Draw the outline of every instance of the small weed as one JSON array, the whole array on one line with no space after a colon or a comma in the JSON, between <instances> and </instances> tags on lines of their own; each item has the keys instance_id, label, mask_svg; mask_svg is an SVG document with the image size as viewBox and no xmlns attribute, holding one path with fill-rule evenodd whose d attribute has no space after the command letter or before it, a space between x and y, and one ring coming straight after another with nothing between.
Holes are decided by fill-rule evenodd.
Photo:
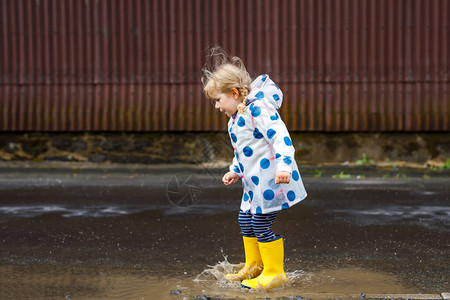
<instances>
[{"instance_id":1,"label":"small weed","mask_svg":"<svg viewBox=\"0 0 450 300\"><path fill-rule=\"evenodd\" d=\"M315 170L314 173L314 177L317 178L321 178L322 176L322 172L318 170Z\"/></svg>"},{"instance_id":2,"label":"small weed","mask_svg":"<svg viewBox=\"0 0 450 300\"><path fill-rule=\"evenodd\" d=\"M404 179L408 177L404 174L397 173L395 177L395 178L400 179L398 178L403 178Z\"/></svg>"},{"instance_id":3,"label":"small weed","mask_svg":"<svg viewBox=\"0 0 450 300\"><path fill-rule=\"evenodd\" d=\"M343 179L349 178L353 177L349 174L345 174L343 171L338 174L333 175L332 178L336 178Z\"/></svg>"},{"instance_id":4,"label":"small weed","mask_svg":"<svg viewBox=\"0 0 450 300\"><path fill-rule=\"evenodd\" d=\"M445 169L450 169L450 158L447 158L445 165L442 167Z\"/></svg>"},{"instance_id":5,"label":"small weed","mask_svg":"<svg viewBox=\"0 0 450 300\"><path fill-rule=\"evenodd\" d=\"M431 166L430 165L428 169L431 171L440 171L446 169L450 169L450 158L447 158L446 163L441 167Z\"/></svg>"},{"instance_id":6,"label":"small weed","mask_svg":"<svg viewBox=\"0 0 450 300\"><path fill-rule=\"evenodd\" d=\"M386 174L381 177L384 179L386 179L390 177L388 174Z\"/></svg>"},{"instance_id":7,"label":"small weed","mask_svg":"<svg viewBox=\"0 0 450 300\"><path fill-rule=\"evenodd\" d=\"M431 179L432 178L428 175L424 174L423 177L423 178L427 180Z\"/></svg>"},{"instance_id":8,"label":"small weed","mask_svg":"<svg viewBox=\"0 0 450 300\"><path fill-rule=\"evenodd\" d=\"M362 159L356 161L356 164L365 166L369 163L374 163L374 161L372 160L368 160L365 152L364 154L363 152Z\"/></svg>"}]
</instances>

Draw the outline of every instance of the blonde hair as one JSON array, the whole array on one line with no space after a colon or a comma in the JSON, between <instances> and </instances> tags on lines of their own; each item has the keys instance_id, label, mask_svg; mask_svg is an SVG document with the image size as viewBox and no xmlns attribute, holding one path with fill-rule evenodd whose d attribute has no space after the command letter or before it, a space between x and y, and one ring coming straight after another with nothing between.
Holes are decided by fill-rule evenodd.
<instances>
[{"instance_id":1,"label":"blonde hair","mask_svg":"<svg viewBox=\"0 0 450 300\"><path fill-rule=\"evenodd\" d=\"M212 99L216 93L229 93L235 87L238 91L240 96L244 102L239 105L238 109L242 110L245 106L245 101L250 91L251 78L246 69L244 64L240 58L235 56L231 56L219 46L211 48L210 53L207 57L208 60L201 72L203 73L201 80L202 80L204 92L207 98Z\"/></svg>"}]
</instances>

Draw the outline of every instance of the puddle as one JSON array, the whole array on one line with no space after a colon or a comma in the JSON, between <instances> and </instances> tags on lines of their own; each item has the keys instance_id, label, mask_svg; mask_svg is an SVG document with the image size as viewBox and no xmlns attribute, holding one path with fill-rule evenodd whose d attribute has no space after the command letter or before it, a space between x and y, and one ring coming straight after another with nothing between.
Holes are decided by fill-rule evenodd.
<instances>
[{"instance_id":1,"label":"puddle","mask_svg":"<svg viewBox=\"0 0 450 300\"><path fill-rule=\"evenodd\" d=\"M193 299L197 296L204 295L218 299L261 299L268 297L273 299L298 296L307 297L314 299L322 299L324 294L330 297L350 298L359 296L362 292L376 294L391 293L412 293L416 292L401 285L395 277L391 275L358 268L345 268L336 270L326 269L315 272L306 272L299 270L286 272L291 284L285 287L268 291L250 291L240 287L239 282L229 283L222 276L233 269L238 269L239 265L230 264L225 260L212 267L207 268L200 274L193 277L184 274L181 278L165 277L158 277L147 274L143 271L126 273L122 271L98 268L80 269L75 266L70 267L28 266L0 266L0 284L2 288L2 299L90 299L119 299L123 300L134 299ZM170 293L177 290L181 293L179 295Z\"/></svg>"},{"instance_id":2,"label":"puddle","mask_svg":"<svg viewBox=\"0 0 450 300\"><path fill-rule=\"evenodd\" d=\"M269 291L251 291L241 288L239 283L229 283L224 279L224 275L232 270L237 271L242 265L231 264L226 260L212 267L207 269L193 280L198 285L186 282L182 286L187 289L193 288L198 290L201 286L202 291L207 291L208 296L224 297L233 298L237 297L245 299L260 299L267 296L272 298L298 296L306 296L325 294L340 296L345 295L359 295L363 292L368 293L402 293L411 292L411 288L403 287L394 276L382 273L359 268L327 269L314 272L306 272L301 270L285 271L290 283L287 286Z\"/></svg>"}]
</instances>

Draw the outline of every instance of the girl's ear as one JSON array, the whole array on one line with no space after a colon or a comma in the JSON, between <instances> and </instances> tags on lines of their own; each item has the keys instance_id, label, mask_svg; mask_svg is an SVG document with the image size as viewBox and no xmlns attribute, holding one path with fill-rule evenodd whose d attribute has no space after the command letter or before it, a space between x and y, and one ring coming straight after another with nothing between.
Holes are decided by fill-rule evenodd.
<instances>
[{"instance_id":1,"label":"girl's ear","mask_svg":"<svg viewBox=\"0 0 450 300\"><path fill-rule=\"evenodd\" d=\"M231 90L231 94L234 99L237 100L238 100L240 95L239 96L239 92L236 88L232 88Z\"/></svg>"}]
</instances>

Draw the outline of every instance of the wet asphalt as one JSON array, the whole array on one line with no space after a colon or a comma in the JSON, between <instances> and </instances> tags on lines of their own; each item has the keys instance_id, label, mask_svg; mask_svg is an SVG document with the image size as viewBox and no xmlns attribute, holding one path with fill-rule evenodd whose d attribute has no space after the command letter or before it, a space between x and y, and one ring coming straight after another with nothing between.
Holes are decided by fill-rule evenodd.
<instances>
[{"instance_id":1,"label":"wet asphalt","mask_svg":"<svg viewBox=\"0 0 450 300\"><path fill-rule=\"evenodd\" d=\"M234 261L244 260L237 217L241 193L240 183L226 188L220 181L222 169L196 173L181 169L169 169L157 172L95 170L87 172L60 170L3 170L0 179L0 299L63 299L69 292L79 298L94 299L103 297L109 287L107 275L116 272L138 276L149 276L162 278L195 277L208 266L224 260L224 255ZM311 174L303 178L309 196L301 203L279 214L274 224L274 232L284 235L286 252L286 270L320 271L325 269L362 268L395 276L401 284L415 293L440 293L449 291L450 233L450 177L444 176L433 178L413 177L383 178L378 174L359 179L355 177L347 178L315 177ZM75 274L96 278L93 282L74 281L69 278ZM21 285L20 280L25 276L33 276L33 284ZM60 278L49 283L46 278Z\"/></svg>"}]
</instances>

